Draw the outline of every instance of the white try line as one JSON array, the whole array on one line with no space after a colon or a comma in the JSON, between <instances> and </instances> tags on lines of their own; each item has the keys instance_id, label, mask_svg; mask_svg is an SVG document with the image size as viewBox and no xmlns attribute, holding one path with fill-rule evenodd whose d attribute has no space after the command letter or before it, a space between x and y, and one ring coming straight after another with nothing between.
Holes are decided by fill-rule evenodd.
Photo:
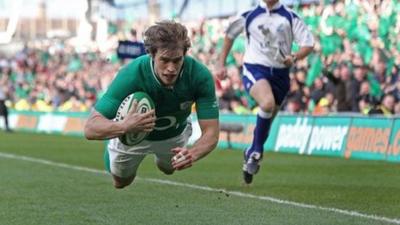
<instances>
[{"instance_id":1,"label":"white try line","mask_svg":"<svg viewBox=\"0 0 400 225\"><path fill-rule=\"evenodd\" d=\"M147 178L137 178L149 182L183 187L200 190L214 192L222 192L234 196L256 199L286 205L302 208L314 209L318 210L331 212L350 216L364 218L384 222L395 224L400 224L400 218L389 218L381 216L359 213L361 212L340 209L334 208L324 207L315 205L284 200L267 196L260 196L241 192L233 191L228 191L224 189L219 189L210 187L191 184L183 183L167 180ZM4 158L20 160L64 168L93 173L102 174L107 174L107 172L102 170L93 169L85 167L77 166L61 163L54 162L42 159L0 152L0 157Z\"/></svg>"}]
</instances>

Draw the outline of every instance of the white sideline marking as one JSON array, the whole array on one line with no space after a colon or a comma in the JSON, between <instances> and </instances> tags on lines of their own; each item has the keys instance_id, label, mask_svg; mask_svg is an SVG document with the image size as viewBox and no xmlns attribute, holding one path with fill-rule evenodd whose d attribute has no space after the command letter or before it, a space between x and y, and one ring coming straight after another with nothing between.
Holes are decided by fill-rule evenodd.
<instances>
[{"instance_id":1,"label":"white sideline marking","mask_svg":"<svg viewBox=\"0 0 400 225\"><path fill-rule=\"evenodd\" d=\"M324 207L315 205L284 200L267 196L259 196L251 194L241 192L233 191L228 191L224 189L219 189L210 187L184 183L176 182L168 180L157 179L149 178L137 178L149 182L157 183L190 188L200 190L214 192L222 192L231 195L240 197L251 198L286 205L302 208L314 209L324 211L332 212L345 215L356 217L364 218L373 220L395 224L400 224L400 218L389 218L375 215L365 214L356 211L352 211L334 208ZM77 166L61 163L54 162L42 159L5 153L0 152L0 157L4 158L20 160L42 164L58 167L88 172L102 174L107 174L107 172L102 170L93 169L85 167Z\"/></svg>"}]
</instances>

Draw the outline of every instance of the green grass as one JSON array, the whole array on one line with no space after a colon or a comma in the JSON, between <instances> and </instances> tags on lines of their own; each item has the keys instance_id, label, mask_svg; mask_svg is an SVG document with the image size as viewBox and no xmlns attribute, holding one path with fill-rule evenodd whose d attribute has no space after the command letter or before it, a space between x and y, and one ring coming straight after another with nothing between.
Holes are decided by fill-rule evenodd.
<instances>
[{"instance_id":1,"label":"green grass","mask_svg":"<svg viewBox=\"0 0 400 225\"><path fill-rule=\"evenodd\" d=\"M136 180L134 184L123 190L117 190L112 187L110 176L99 172L90 172L18 159L13 159L0 156L0 224L4 225L35 224L39 225L54 224L189 224L335 224L388 224L383 221L347 215L319 209L312 209L276 203L260 199L236 196L233 192L237 192L259 196L266 196L324 207L340 209L389 218L400 219L400 165L385 162L365 161L355 161L333 158L302 156L286 154L266 153L260 173L256 176L253 186L246 187L241 184L241 169L242 155L241 151L217 150L191 168L168 177L157 170L151 156L147 157L139 169L138 175L141 179ZM90 142L78 137L24 133L0 133L0 152L46 160L58 163L103 170L103 143L94 141ZM182 186L164 184L150 180L151 178L210 187L216 189L224 189L229 192L208 191Z\"/></svg>"}]
</instances>

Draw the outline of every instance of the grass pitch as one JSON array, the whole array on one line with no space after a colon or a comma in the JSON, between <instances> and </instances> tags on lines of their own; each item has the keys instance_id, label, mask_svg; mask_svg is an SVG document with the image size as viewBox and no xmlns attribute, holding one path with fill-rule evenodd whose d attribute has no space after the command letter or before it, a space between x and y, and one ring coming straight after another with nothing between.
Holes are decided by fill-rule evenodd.
<instances>
[{"instance_id":1,"label":"grass pitch","mask_svg":"<svg viewBox=\"0 0 400 225\"><path fill-rule=\"evenodd\" d=\"M254 184L249 187L242 185L241 174L242 151L216 150L189 169L167 176L156 169L152 156L148 156L139 168L138 177L134 184L123 190L117 190L112 187L110 176L103 171L103 142L90 142L78 137L24 133L0 133L0 224L5 225L35 224L39 225L70 224L193 224L349 224L400 224L400 165L386 162L364 161L355 161L333 158L317 157L270 153L266 153L260 173L255 176Z\"/></svg>"}]
</instances>

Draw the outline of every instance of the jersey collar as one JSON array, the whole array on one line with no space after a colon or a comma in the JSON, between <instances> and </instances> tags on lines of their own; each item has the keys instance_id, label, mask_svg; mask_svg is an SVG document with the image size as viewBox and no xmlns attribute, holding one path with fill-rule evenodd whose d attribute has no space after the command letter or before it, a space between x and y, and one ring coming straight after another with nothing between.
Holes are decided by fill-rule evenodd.
<instances>
[{"instance_id":1,"label":"jersey collar","mask_svg":"<svg viewBox=\"0 0 400 225\"><path fill-rule=\"evenodd\" d=\"M161 86L163 86L159 80L159 78L158 78L154 69L154 63L152 58L150 56L150 61L149 61L152 74L156 82Z\"/></svg>"}]
</instances>

